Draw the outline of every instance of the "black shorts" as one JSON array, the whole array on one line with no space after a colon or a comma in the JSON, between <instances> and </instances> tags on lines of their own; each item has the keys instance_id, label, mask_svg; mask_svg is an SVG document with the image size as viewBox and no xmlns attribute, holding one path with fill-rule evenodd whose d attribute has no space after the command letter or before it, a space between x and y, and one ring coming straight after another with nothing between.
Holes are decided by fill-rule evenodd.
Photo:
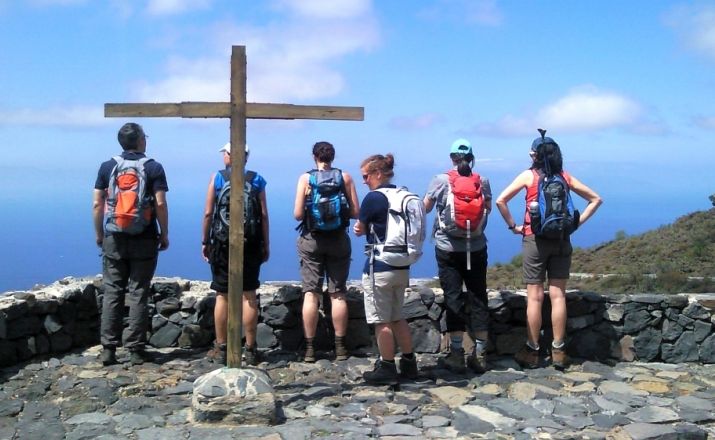
<instances>
[{"instance_id":1,"label":"black shorts","mask_svg":"<svg viewBox=\"0 0 715 440\"><path fill-rule=\"evenodd\" d=\"M259 277L260 273L260 267L263 261L263 244L247 242L244 245L243 274L243 291L252 291L257 289L260 285ZM210 288L218 293L228 293L228 245L219 245L210 249L210 263L212 275L212 281Z\"/></svg>"}]
</instances>

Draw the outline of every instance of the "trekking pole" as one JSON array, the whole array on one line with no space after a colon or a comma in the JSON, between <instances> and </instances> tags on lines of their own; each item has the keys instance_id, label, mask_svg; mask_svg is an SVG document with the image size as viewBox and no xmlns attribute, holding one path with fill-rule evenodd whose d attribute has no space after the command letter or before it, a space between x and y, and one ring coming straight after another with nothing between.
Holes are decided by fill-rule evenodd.
<instances>
[{"instance_id":1,"label":"trekking pole","mask_svg":"<svg viewBox=\"0 0 715 440\"><path fill-rule=\"evenodd\" d=\"M467 270L471 272L471 221L467 219L467 235L466 248L467 256L466 254L467 260Z\"/></svg>"}]
</instances>

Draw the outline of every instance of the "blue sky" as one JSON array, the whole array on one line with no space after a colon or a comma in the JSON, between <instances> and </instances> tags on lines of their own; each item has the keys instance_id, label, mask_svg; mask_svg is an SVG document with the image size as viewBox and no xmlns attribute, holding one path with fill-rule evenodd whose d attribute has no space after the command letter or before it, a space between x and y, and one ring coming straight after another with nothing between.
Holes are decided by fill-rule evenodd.
<instances>
[{"instance_id":1,"label":"blue sky","mask_svg":"<svg viewBox=\"0 0 715 440\"><path fill-rule=\"evenodd\" d=\"M26 287L68 275L89 275L100 271L91 225L91 191L99 163L119 151L115 132L127 119L103 118L104 102L228 101L231 45L247 45L249 102L364 106L365 122L305 121L249 121L247 138L252 150L249 166L267 177L274 258L263 268L264 279L294 279L298 276L291 213L296 177L311 166L310 148L319 139L333 142L337 150L336 165L358 176L359 162L369 154L392 152L396 158L396 181L422 195L431 177L449 167L448 147L456 137L468 137L476 147L476 170L490 179L497 194L528 164L527 148L541 126L562 145L567 168L606 200L596 217L573 237L576 245L589 246L612 238L620 230L632 235L671 222L685 213L709 208L715 127L715 6L712 2L661 1L535 2L462 0L392 1L345 0L185 1L0 0L0 146L0 202L5 208L0 223L0 290ZM207 279L208 269L199 258L199 225L208 177L222 163L218 148L228 140L228 120L136 119L150 136L147 152L165 165L170 185L171 247L161 258L158 274ZM489 224L490 262L509 261L519 250L518 238L508 235L501 219L494 215ZM434 276L434 263L429 254L413 269L413 275ZM359 275L361 240L355 240L353 277ZM511 211L524 209L516 198Z\"/></svg>"}]
</instances>

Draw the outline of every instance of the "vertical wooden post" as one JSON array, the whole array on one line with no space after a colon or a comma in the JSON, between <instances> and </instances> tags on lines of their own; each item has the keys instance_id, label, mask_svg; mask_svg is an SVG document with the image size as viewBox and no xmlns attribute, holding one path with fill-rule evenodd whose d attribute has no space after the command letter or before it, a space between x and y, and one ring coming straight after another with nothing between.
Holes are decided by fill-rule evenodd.
<instances>
[{"instance_id":1,"label":"vertical wooden post","mask_svg":"<svg viewBox=\"0 0 715 440\"><path fill-rule=\"evenodd\" d=\"M230 132L231 154L231 181L232 195L230 201L229 254L228 308L227 349L227 367L236 368L241 368L242 340L242 302L243 280L244 238L244 202L243 195L245 163L246 127L246 100L247 64L245 46L233 46L231 58Z\"/></svg>"}]
</instances>

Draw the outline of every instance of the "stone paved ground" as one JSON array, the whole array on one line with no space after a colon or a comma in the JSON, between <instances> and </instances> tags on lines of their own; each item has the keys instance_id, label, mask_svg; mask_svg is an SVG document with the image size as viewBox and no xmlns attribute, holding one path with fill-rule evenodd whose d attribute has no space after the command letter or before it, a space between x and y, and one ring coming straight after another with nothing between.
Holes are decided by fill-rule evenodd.
<instances>
[{"instance_id":1,"label":"stone paved ground","mask_svg":"<svg viewBox=\"0 0 715 440\"><path fill-rule=\"evenodd\" d=\"M273 427L223 427L191 423L189 415L193 380L216 367L203 360L203 352L176 349L157 352L157 362L140 366L118 365L104 369L96 359L100 347L0 371L0 439L232 439L387 438L509 438L715 439L715 365L625 363L612 366L586 361L561 372L549 367L523 372L509 359L491 359L492 370L481 376L453 374L437 367L437 355L420 355L421 379L401 384L400 390L368 386L361 382L361 373L371 367L371 359L353 357L339 364L323 359L312 365L272 356L269 363L262 363L274 381L281 422ZM127 357L120 350L120 360Z\"/></svg>"}]
</instances>

